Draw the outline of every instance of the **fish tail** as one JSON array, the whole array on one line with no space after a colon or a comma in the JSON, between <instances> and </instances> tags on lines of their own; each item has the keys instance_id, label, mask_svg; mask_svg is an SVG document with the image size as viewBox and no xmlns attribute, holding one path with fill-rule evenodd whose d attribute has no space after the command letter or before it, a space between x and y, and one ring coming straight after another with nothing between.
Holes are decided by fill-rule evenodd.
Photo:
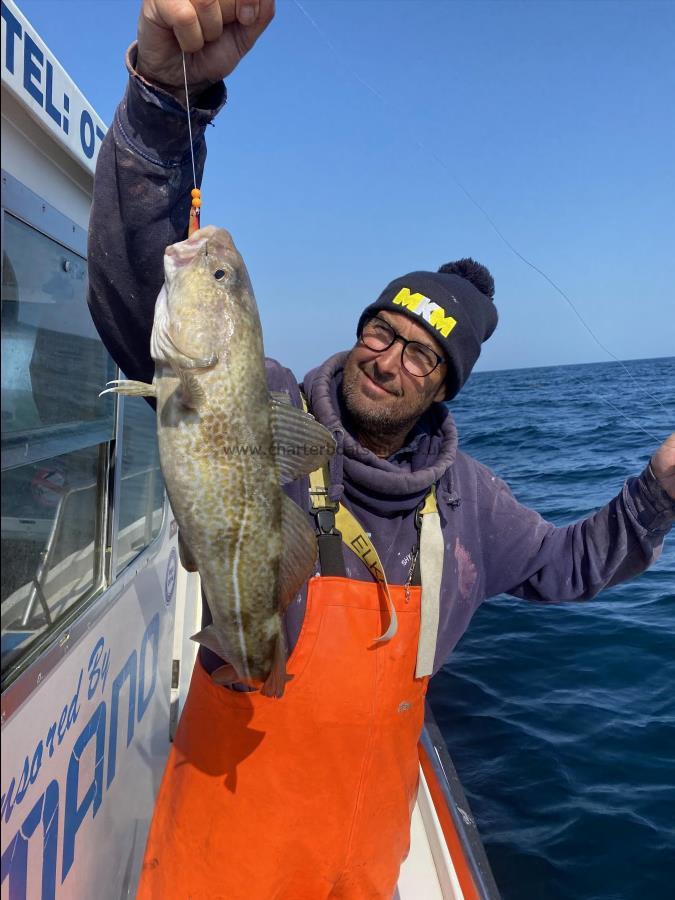
<instances>
[{"instance_id":1,"label":"fish tail","mask_svg":"<svg viewBox=\"0 0 675 900\"><path fill-rule=\"evenodd\" d=\"M287 653L284 639L282 634L280 633L276 644L274 656L270 673L262 687L261 692L264 696L279 698L283 696L286 684L293 676L287 674L286 669Z\"/></svg>"}]
</instances>

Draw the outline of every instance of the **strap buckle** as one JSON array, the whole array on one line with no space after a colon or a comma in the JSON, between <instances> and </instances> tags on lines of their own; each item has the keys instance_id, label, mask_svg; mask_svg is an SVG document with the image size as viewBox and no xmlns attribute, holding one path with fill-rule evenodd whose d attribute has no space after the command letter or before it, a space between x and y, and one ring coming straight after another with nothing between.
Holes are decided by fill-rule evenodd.
<instances>
[{"instance_id":1,"label":"strap buckle","mask_svg":"<svg viewBox=\"0 0 675 900\"><path fill-rule=\"evenodd\" d=\"M415 525L418 536L421 532L422 520L422 512L423 504L420 504L417 508L415 514Z\"/></svg>"},{"instance_id":2,"label":"strap buckle","mask_svg":"<svg viewBox=\"0 0 675 900\"><path fill-rule=\"evenodd\" d=\"M323 535L338 535L339 533L336 529L336 510L337 506L326 506L314 510L314 515L318 532Z\"/></svg>"}]
</instances>

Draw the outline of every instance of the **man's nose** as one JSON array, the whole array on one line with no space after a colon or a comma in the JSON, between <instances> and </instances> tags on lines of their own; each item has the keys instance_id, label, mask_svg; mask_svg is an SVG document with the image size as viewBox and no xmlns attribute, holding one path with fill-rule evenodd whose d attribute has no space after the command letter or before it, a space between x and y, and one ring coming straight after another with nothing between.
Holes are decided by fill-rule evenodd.
<instances>
[{"instance_id":1,"label":"man's nose","mask_svg":"<svg viewBox=\"0 0 675 900\"><path fill-rule=\"evenodd\" d=\"M377 372L386 377L393 378L397 375L400 369L401 357L401 348L398 341L394 341L394 343L386 350L379 353L375 360L375 364Z\"/></svg>"}]
</instances>

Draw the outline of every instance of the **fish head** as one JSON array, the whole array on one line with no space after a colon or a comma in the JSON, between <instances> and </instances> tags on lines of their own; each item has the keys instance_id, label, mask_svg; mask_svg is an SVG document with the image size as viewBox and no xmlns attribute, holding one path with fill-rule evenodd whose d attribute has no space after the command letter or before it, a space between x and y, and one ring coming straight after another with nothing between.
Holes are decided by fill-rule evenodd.
<instances>
[{"instance_id":1,"label":"fish head","mask_svg":"<svg viewBox=\"0 0 675 900\"><path fill-rule=\"evenodd\" d=\"M181 367L188 365L185 360L191 360L194 365L205 365L221 357L235 331L237 319L243 316L258 319L257 308L246 267L228 231L211 225L198 230L186 240L167 247L164 258L165 283L163 293L159 298L155 324L157 328L159 313L160 325L166 338L162 343L163 354L169 361ZM172 350L176 351L172 360Z\"/></svg>"}]
</instances>

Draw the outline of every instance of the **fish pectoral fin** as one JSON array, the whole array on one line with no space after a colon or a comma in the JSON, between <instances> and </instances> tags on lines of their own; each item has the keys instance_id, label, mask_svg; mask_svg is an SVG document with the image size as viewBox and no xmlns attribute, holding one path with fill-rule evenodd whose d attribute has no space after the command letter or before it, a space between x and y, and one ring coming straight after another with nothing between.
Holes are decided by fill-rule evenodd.
<instances>
[{"instance_id":1,"label":"fish pectoral fin","mask_svg":"<svg viewBox=\"0 0 675 900\"><path fill-rule=\"evenodd\" d=\"M270 401L270 417L273 441L276 448L276 459L281 483L285 484L311 472L327 463L335 451L335 442L330 432L310 415L284 401L280 401L272 397Z\"/></svg>"},{"instance_id":2,"label":"fish pectoral fin","mask_svg":"<svg viewBox=\"0 0 675 900\"><path fill-rule=\"evenodd\" d=\"M203 388L195 374L182 368L177 370L181 385L179 394L181 402L187 407L193 409L198 409L206 403L206 395Z\"/></svg>"},{"instance_id":3,"label":"fish pectoral fin","mask_svg":"<svg viewBox=\"0 0 675 900\"><path fill-rule=\"evenodd\" d=\"M207 626L190 638L222 658L227 658L227 652L223 647L218 636L217 628L212 624Z\"/></svg>"},{"instance_id":4,"label":"fish pectoral fin","mask_svg":"<svg viewBox=\"0 0 675 900\"><path fill-rule=\"evenodd\" d=\"M182 534L179 529L178 538L178 546L180 562L184 569L189 572L197 572L198 568L193 556L193 555L185 541Z\"/></svg>"},{"instance_id":5,"label":"fish pectoral fin","mask_svg":"<svg viewBox=\"0 0 675 900\"><path fill-rule=\"evenodd\" d=\"M276 645L271 670L261 689L261 693L268 697L281 698L284 693L286 683L292 679L292 675L287 674L286 669L287 655L286 644L282 632L280 632Z\"/></svg>"},{"instance_id":6,"label":"fish pectoral fin","mask_svg":"<svg viewBox=\"0 0 675 900\"><path fill-rule=\"evenodd\" d=\"M288 391L270 391L270 398L274 401L291 405L290 395Z\"/></svg>"},{"instance_id":7,"label":"fish pectoral fin","mask_svg":"<svg viewBox=\"0 0 675 900\"><path fill-rule=\"evenodd\" d=\"M117 379L107 383L108 387L98 395L100 397L109 393L115 393L131 396L148 397L156 397L156 388L154 384L149 384L137 381Z\"/></svg>"},{"instance_id":8,"label":"fish pectoral fin","mask_svg":"<svg viewBox=\"0 0 675 900\"><path fill-rule=\"evenodd\" d=\"M282 509L281 530L283 541L279 569L279 588L278 601L282 613L296 595L302 586L313 573L317 554L317 543L315 534L306 514L286 495L282 493Z\"/></svg>"}]
</instances>

